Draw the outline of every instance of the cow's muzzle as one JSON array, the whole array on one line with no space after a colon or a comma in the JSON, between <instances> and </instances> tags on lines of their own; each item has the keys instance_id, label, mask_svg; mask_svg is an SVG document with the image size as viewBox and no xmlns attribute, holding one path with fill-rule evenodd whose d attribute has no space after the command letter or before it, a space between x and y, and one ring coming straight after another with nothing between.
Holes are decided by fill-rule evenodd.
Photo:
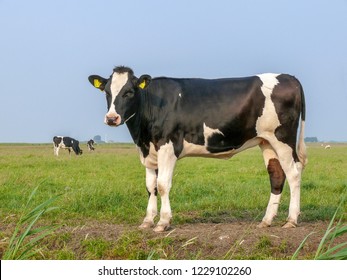
<instances>
[{"instance_id":1,"label":"cow's muzzle","mask_svg":"<svg viewBox=\"0 0 347 280\"><path fill-rule=\"evenodd\" d=\"M115 115L111 116L107 116L106 114L105 119L105 123L110 126L116 126L120 125L121 121L121 117L119 115L113 116Z\"/></svg>"}]
</instances>

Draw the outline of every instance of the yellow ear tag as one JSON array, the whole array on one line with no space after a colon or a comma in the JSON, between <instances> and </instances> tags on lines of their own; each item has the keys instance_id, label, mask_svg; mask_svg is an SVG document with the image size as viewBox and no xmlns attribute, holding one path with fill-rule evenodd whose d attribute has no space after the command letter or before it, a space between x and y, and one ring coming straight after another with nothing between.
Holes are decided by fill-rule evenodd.
<instances>
[{"instance_id":1,"label":"yellow ear tag","mask_svg":"<svg viewBox=\"0 0 347 280\"><path fill-rule=\"evenodd\" d=\"M101 88L99 87L103 84L97 79L93 79L95 80L92 82L94 82L94 86L97 88Z\"/></svg>"},{"instance_id":2,"label":"yellow ear tag","mask_svg":"<svg viewBox=\"0 0 347 280\"><path fill-rule=\"evenodd\" d=\"M144 89L146 85L146 82L144 81L140 83L139 86L141 89Z\"/></svg>"}]
</instances>

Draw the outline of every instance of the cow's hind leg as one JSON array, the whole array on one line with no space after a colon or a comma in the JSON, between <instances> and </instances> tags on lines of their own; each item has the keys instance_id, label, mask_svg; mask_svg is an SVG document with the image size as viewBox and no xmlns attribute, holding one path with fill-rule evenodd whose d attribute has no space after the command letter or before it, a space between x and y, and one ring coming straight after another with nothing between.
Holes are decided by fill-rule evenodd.
<instances>
[{"instance_id":1,"label":"cow's hind leg","mask_svg":"<svg viewBox=\"0 0 347 280\"><path fill-rule=\"evenodd\" d=\"M169 193L171 188L172 182L173 173L174 169L177 159L174 152L174 148L172 142L170 142L162 146L161 146L158 152L158 191L161 197L161 202L160 219L157 225L153 230L157 232L162 232L170 228L170 223L172 215L169 198Z\"/></svg>"},{"instance_id":2,"label":"cow's hind leg","mask_svg":"<svg viewBox=\"0 0 347 280\"><path fill-rule=\"evenodd\" d=\"M276 139L274 140L269 141L272 146L276 152L278 156L281 166L286 176L290 189L290 198L289 213L286 224L282 227L289 228L296 227L299 214L300 214L300 193L301 175L303 168L303 164L299 161L294 144L291 146L280 141Z\"/></svg>"},{"instance_id":3,"label":"cow's hind leg","mask_svg":"<svg viewBox=\"0 0 347 280\"><path fill-rule=\"evenodd\" d=\"M144 218L143 222L140 226L140 228L149 228L154 226L154 218L156 217L157 213L157 170L146 168L146 185L147 191L149 196L147 209L146 213L146 217Z\"/></svg>"},{"instance_id":4,"label":"cow's hind leg","mask_svg":"<svg viewBox=\"0 0 347 280\"><path fill-rule=\"evenodd\" d=\"M267 169L269 176L271 187L271 192L270 197L266 211L265 215L262 220L262 222L257 226L260 228L267 227L271 225L273 219L277 214L283 188L286 177L278 159L277 154L268 142L264 140L260 145L259 145L262 151L265 165Z\"/></svg>"}]
</instances>

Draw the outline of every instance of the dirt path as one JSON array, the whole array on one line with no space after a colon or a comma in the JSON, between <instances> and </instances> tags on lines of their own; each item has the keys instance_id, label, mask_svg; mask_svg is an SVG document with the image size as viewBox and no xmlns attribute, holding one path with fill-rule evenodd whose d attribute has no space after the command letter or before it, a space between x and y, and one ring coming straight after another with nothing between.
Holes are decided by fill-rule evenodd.
<instances>
[{"instance_id":1,"label":"dirt path","mask_svg":"<svg viewBox=\"0 0 347 280\"><path fill-rule=\"evenodd\" d=\"M291 229L284 229L278 224L268 228L258 229L254 223L244 221L225 223L191 223L175 225L168 231L164 233L154 233L151 229L141 230L136 226L114 224L97 221L69 221L68 225L63 226L45 239L40 245L42 252L36 258L43 259L151 259L272 259L290 259L305 237L311 233L299 255L298 259L313 259L319 244L330 222L324 221L300 223L299 227ZM2 239L0 243L0 258L7 245L6 244L14 229L14 224L2 225L0 227ZM347 236L345 235L335 242L347 242Z\"/></svg>"},{"instance_id":2,"label":"dirt path","mask_svg":"<svg viewBox=\"0 0 347 280\"><path fill-rule=\"evenodd\" d=\"M101 258L135 258L131 251L142 252L145 257L150 251L155 258L180 259L290 259L300 244L308 234L315 232L308 239L298 258L312 259L329 222L319 222L312 223L301 223L299 227L292 229L283 229L278 225L269 228L261 229L256 228L255 224L244 222L224 223L218 224L204 223L177 225L167 232L159 234L155 233L151 230L140 230L134 226L93 223L88 223L82 226L73 228L67 227L60 229L65 232L70 232L72 237L67 246L80 250L81 239L85 242L101 239L113 243L113 254L104 254ZM124 254L118 254L117 251L125 250ZM80 257L85 258L84 254L80 251Z\"/></svg>"}]
</instances>

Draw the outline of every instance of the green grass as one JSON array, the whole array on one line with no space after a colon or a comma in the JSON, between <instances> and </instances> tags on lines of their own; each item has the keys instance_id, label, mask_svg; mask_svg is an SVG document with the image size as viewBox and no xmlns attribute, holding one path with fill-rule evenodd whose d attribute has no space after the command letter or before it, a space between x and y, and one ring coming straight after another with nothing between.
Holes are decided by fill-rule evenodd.
<instances>
[{"instance_id":1,"label":"green grass","mask_svg":"<svg viewBox=\"0 0 347 280\"><path fill-rule=\"evenodd\" d=\"M37 205L57 195L62 194L54 204L59 208L59 215L56 211L45 213L41 223L75 227L89 221L99 221L116 225L125 225L138 226L144 217L147 204L147 193L145 187L145 171L139 160L134 144L110 144L98 145L95 152L89 153L85 147L83 156L69 156L67 151L62 150L59 157L54 157L52 144L32 145L28 144L22 145L0 144L0 238L6 238L5 230L17 222L31 192L39 185L39 190L32 199L32 203ZM178 161L173 180L173 187L170 194L171 204L173 211L173 224L178 225L186 223L211 222L216 223L242 221L255 222L260 221L265 211L270 193L269 181L260 150L253 148L242 153L227 161L214 159L188 158ZM318 145L308 146L309 163L303 174L301 197L301 222L322 221L329 221L333 215L339 202L339 197L347 187L347 145L339 144L326 151ZM184 240L174 248L161 240L156 244L142 243L147 234L135 231L134 236L124 236L124 239L114 241L88 238L79 245L84 246L89 258L107 257L112 258L165 258L165 255L177 256L187 249ZM70 238L68 232L54 240L60 249L53 257L48 250L45 254L45 258L77 259L81 257L65 246L64 238ZM284 222L288 212L289 198L289 187L285 185L278 216L274 222ZM129 248L125 238L132 238L131 244L141 245L138 252L129 252L120 248ZM193 258L198 256L200 252L195 252Z\"/></svg>"},{"instance_id":2,"label":"green grass","mask_svg":"<svg viewBox=\"0 0 347 280\"><path fill-rule=\"evenodd\" d=\"M37 191L38 187L33 190L33 191L29 197L27 203L24 208L23 212L18 221L11 237L9 241L8 246L1 259L10 260L24 260L29 258L38 253L39 253L40 249L38 246L45 237L53 233L57 226L47 226L37 227L38 220L46 213L56 209L56 207L49 207L58 197L58 196L53 197L47 200L36 206L31 205L32 200Z\"/></svg>"},{"instance_id":3,"label":"green grass","mask_svg":"<svg viewBox=\"0 0 347 280\"><path fill-rule=\"evenodd\" d=\"M347 224L344 224L344 218L347 214L345 210L345 202L347 198L347 188L344 193L341 197L341 201L336 209L334 214L317 248L314 258L316 260L347 260L347 241L334 243L336 239L342 236L346 238L347 232ZM305 237L305 238L294 253L291 259L296 259L300 251L304 246L306 242L311 235L315 234L315 232L312 232Z\"/></svg>"}]
</instances>

